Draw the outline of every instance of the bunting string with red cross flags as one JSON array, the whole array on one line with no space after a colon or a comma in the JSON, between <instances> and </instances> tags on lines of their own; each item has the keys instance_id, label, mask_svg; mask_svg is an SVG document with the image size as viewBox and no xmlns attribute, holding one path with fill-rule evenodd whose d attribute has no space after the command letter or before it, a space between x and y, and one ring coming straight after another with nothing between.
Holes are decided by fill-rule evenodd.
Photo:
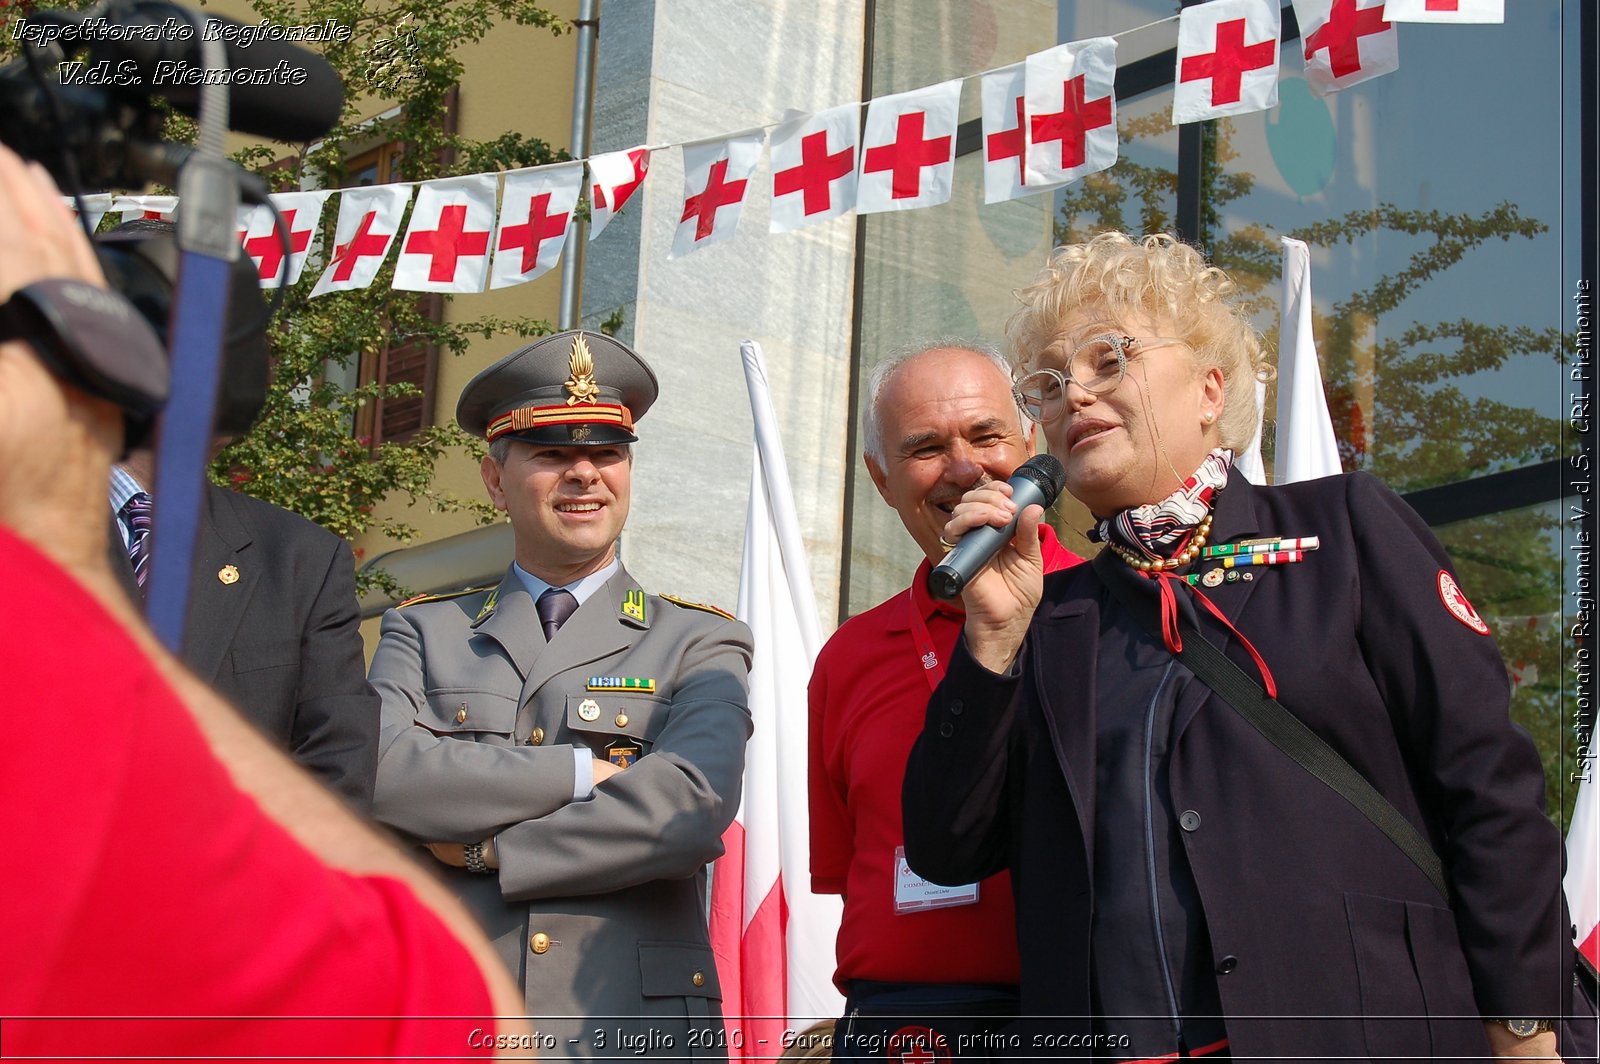
<instances>
[{"instance_id":1,"label":"bunting string with red cross flags","mask_svg":"<svg viewBox=\"0 0 1600 1064\"><path fill-rule=\"evenodd\" d=\"M265 287L298 283L309 260L321 270L311 296L368 287L395 253L394 289L468 294L527 283L551 271L561 258L584 192L590 205L589 241L598 238L622 209L641 198L653 154L677 147L683 155L685 178L669 260L733 239L764 145L771 161L769 233L788 232L845 216L936 207L952 199L961 94L966 81L979 80L984 202L991 205L1045 192L1115 166L1120 153L1115 92L1117 38L1176 21L1178 35L1170 115L1176 125L1272 109L1278 100L1282 0L1205 0L1168 17L1107 36L1069 42L1029 55L1020 62L913 90L810 112L789 111L768 126L676 144L640 145L555 165L421 182L271 195L287 230L287 245L266 208L241 209L236 229ZM1321 97L1399 70L1398 23L1504 23L1504 0L1290 0L1302 35L1295 48L1309 89ZM97 194L82 197L92 228L110 210L124 218L174 218L177 197ZM340 198L333 239L320 260L317 247L323 204Z\"/></svg>"}]
</instances>

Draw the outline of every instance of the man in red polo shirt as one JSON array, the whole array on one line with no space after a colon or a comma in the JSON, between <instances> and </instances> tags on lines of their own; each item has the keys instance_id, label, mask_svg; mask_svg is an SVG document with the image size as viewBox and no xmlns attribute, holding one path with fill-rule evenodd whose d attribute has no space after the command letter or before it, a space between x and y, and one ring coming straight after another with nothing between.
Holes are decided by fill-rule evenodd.
<instances>
[{"instance_id":1,"label":"man in red polo shirt","mask_svg":"<svg viewBox=\"0 0 1600 1064\"><path fill-rule=\"evenodd\" d=\"M834 1060L885 1060L922 1048L972 1061L1002 1056L1011 1048L1005 1026L1016 1013L1018 966L1011 887L1005 873L965 887L951 888L925 883L908 870L902 852L901 786L906 760L964 619L961 603L934 601L924 587L929 569L947 551L939 535L964 491L992 479L1006 479L1031 453L1031 439L1012 394L1009 366L996 349L980 343L942 341L908 350L879 364L869 379L864 458L875 485L926 556L907 588L843 624L819 653L809 688L809 788L812 890L844 895L835 980L848 999L834 1039ZM1041 536L1046 572L1081 562L1043 525Z\"/></svg>"}]
</instances>

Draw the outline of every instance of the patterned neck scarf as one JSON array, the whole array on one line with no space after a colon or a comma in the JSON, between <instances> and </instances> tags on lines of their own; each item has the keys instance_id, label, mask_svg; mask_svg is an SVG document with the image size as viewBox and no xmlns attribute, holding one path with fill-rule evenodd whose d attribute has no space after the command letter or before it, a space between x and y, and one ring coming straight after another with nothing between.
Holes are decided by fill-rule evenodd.
<instances>
[{"instance_id":1,"label":"patterned neck scarf","mask_svg":"<svg viewBox=\"0 0 1600 1064\"><path fill-rule=\"evenodd\" d=\"M1233 458L1232 449L1218 447L1209 453L1196 471L1173 493L1159 502L1131 508L1100 522L1089 534L1089 538L1098 542L1116 544L1136 557L1152 561L1175 557L1188 545L1197 526L1210 511L1218 494L1225 485Z\"/></svg>"}]
</instances>

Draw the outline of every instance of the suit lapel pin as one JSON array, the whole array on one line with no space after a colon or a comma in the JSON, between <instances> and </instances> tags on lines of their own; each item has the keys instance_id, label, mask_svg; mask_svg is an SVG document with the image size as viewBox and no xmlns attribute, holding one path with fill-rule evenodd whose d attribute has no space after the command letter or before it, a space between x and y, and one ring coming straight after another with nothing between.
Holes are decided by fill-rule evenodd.
<instances>
[{"instance_id":1,"label":"suit lapel pin","mask_svg":"<svg viewBox=\"0 0 1600 1064\"><path fill-rule=\"evenodd\" d=\"M238 568L232 564L228 564L219 569L217 576L218 580L225 585L231 585L237 582L240 578L240 574Z\"/></svg>"}]
</instances>

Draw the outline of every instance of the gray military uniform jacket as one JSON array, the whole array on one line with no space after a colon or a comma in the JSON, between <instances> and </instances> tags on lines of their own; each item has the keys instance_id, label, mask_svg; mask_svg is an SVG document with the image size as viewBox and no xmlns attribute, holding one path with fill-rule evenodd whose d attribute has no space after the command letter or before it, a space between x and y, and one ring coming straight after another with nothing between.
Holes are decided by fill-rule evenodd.
<instances>
[{"instance_id":1,"label":"gray military uniform jacket","mask_svg":"<svg viewBox=\"0 0 1600 1064\"><path fill-rule=\"evenodd\" d=\"M389 610L369 676L383 702L374 815L416 841L478 842L494 835L500 865L497 875L442 868L452 888L479 920L522 989L546 1058L635 1056L641 1048L672 1057L723 1057L719 984L707 935L704 866L722 853L721 838L739 806L745 744L752 726L746 698L753 639L745 624L646 594L621 567L546 644L533 600L513 570L495 588ZM583 800L573 801L575 745L633 762Z\"/></svg>"}]
</instances>

